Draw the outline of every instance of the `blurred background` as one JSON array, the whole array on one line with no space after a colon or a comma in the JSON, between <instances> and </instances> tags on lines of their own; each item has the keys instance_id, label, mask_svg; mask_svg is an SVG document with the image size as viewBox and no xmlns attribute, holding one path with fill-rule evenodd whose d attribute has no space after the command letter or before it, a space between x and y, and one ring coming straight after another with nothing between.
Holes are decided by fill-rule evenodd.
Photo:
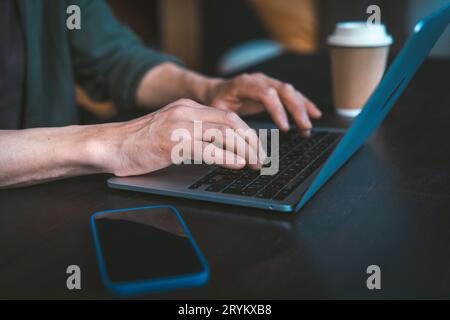
<instances>
[{"instance_id":1,"label":"blurred background","mask_svg":"<svg viewBox=\"0 0 450 320\"><path fill-rule=\"evenodd\" d=\"M447 0L347 0L343 1L329 0L137 0L130 1L117 0L107 0L118 18L136 32L147 45L179 57L188 67L206 74L225 76L289 51L301 54L326 54L326 38L332 31L337 21L367 20L366 8L370 5L378 5L381 9L381 18L396 41L391 51L395 54L402 46L413 27L419 19L449 1ZM78 89L78 97L80 104L104 120L115 115L114 107L108 102L98 104L93 102ZM448 30L433 50L433 56L450 56L450 30Z\"/></svg>"}]
</instances>

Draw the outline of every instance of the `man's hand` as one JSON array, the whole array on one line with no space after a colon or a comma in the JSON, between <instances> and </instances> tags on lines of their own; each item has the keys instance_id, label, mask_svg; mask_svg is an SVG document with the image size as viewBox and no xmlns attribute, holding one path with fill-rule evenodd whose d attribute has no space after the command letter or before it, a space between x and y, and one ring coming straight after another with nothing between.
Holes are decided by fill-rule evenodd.
<instances>
[{"instance_id":1,"label":"man's hand","mask_svg":"<svg viewBox=\"0 0 450 320\"><path fill-rule=\"evenodd\" d=\"M170 63L164 63L149 71L142 80L137 93L137 104L148 107L164 105L180 98L189 98L208 106L212 106L218 109L232 111L242 115L253 114L267 110L279 128L283 130L289 130L288 114L291 115L300 131L307 135L312 126L309 118L318 119L322 114L314 103L308 99L291 85L272 78L260 73L252 74L244 74L228 80L206 77L194 72Z\"/></svg>"},{"instance_id":2,"label":"man's hand","mask_svg":"<svg viewBox=\"0 0 450 320\"><path fill-rule=\"evenodd\" d=\"M316 119L320 117L321 113L317 106L298 91L290 84L282 82L267 76L261 73L243 74L230 80L211 80L215 81L208 93L206 104L210 105L222 110L230 110L242 115L254 114L262 111L266 109L280 129L285 131L289 130L288 113L292 116L299 130L308 134L312 127L309 117Z\"/></svg>"},{"instance_id":3,"label":"man's hand","mask_svg":"<svg viewBox=\"0 0 450 320\"><path fill-rule=\"evenodd\" d=\"M144 174L164 168L173 163L172 154L174 147L181 142L173 140L173 133L177 131L182 134L182 141L188 144L191 151L187 156L189 160L199 159L211 164L215 164L233 169L240 169L247 165L255 169L260 169L265 156L262 146L255 132L235 113L231 111L225 111L201 105L191 100L182 99L172 103L158 111L140 118L113 127L100 134L103 146L107 151L104 158L100 162L106 166L104 170L119 176L127 176ZM201 121L203 131L196 134L194 124L197 121ZM194 144L200 145L196 150ZM208 159L209 155L213 156Z\"/></svg>"},{"instance_id":4,"label":"man's hand","mask_svg":"<svg viewBox=\"0 0 450 320\"><path fill-rule=\"evenodd\" d=\"M172 149L177 142L172 140L172 133L177 129L183 129L192 139L192 146L201 144L201 148L191 148L192 152L188 157L237 169L248 165L255 169L260 168L266 155L254 130L249 136L250 129L239 116L267 110L279 128L288 130L288 113L292 115L298 128L307 135L312 126L309 118L319 118L321 113L316 106L290 85L260 74L244 75L228 80L209 78L170 63L165 63L149 71L139 83L136 99L136 104L149 108L169 104L160 110L128 122L86 126L73 126L58 128L44 128L0 131L0 180L0 188L5 187L28 185L70 176L106 172L121 176L145 174L172 165ZM206 130L222 133L223 141L216 141L214 136L203 135ZM194 132L194 121L202 121L203 131L198 137ZM231 137L226 134L227 129L235 130ZM203 104L186 99L176 100L182 97L191 98ZM212 159L204 159L205 154L210 154ZM231 163L224 160L234 159Z\"/></svg>"},{"instance_id":5,"label":"man's hand","mask_svg":"<svg viewBox=\"0 0 450 320\"><path fill-rule=\"evenodd\" d=\"M0 155L0 188L5 187L28 185L70 176L103 172L112 173L118 176L129 176L149 173L166 167L174 163L172 153L176 144L190 145L191 153L185 154L184 160L194 159L234 169L240 169L247 165L254 169L261 168L265 155L260 141L255 132L235 113L201 105L191 100L180 99L157 111L142 117L126 122L84 126L73 126L58 128L44 128L10 131L0 131L0 149L4 151ZM177 130L182 133L181 140L174 141L172 134ZM202 121L202 132L196 132L194 121ZM200 147L195 148L194 144Z\"/></svg>"}]
</instances>

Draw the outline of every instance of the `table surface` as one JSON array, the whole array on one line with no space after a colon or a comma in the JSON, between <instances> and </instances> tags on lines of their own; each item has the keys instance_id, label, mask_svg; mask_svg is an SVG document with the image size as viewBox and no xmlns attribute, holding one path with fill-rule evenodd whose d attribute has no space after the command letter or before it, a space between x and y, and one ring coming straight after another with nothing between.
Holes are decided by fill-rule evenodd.
<instances>
[{"instance_id":1,"label":"table surface","mask_svg":"<svg viewBox=\"0 0 450 320\"><path fill-rule=\"evenodd\" d=\"M108 175L97 175L74 178L27 188L0 191L0 298L113 298L103 287L100 279L89 221L91 214L101 210L170 203L178 208L210 264L211 282L204 288L143 296L150 299L173 298L375 298L450 298L450 99L449 88L450 60L434 60L427 61L382 126L366 145L322 190L300 213L288 215L259 210L107 189L106 182ZM317 102L325 111L325 117L317 125L346 127L350 122L334 115L330 107L330 89L327 57L285 55L250 69L265 72L293 84ZM82 272L82 288L79 292L66 289L66 267L73 264L80 265ZM377 264L381 269L381 290L369 291L366 286L366 267Z\"/></svg>"}]
</instances>

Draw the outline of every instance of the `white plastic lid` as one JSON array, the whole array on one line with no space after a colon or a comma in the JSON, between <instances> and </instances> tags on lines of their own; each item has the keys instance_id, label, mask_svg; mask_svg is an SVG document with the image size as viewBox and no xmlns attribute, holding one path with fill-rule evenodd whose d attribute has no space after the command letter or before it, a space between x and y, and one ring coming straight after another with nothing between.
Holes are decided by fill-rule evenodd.
<instances>
[{"instance_id":1,"label":"white plastic lid","mask_svg":"<svg viewBox=\"0 0 450 320\"><path fill-rule=\"evenodd\" d=\"M334 33L328 37L328 45L332 46L355 47L377 47L388 46L393 43L393 38L387 33L385 25L381 24L369 24L366 22L342 22L337 24Z\"/></svg>"},{"instance_id":2,"label":"white plastic lid","mask_svg":"<svg viewBox=\"0 0 450 320\"><path fill-rule=\"evenodd\" d=\"M341 109L337 108L336 111L337 114L341 116L349 118L353 118L359 115L359 113L363 110L361 109Z\"/></svg>"}]
</instances>

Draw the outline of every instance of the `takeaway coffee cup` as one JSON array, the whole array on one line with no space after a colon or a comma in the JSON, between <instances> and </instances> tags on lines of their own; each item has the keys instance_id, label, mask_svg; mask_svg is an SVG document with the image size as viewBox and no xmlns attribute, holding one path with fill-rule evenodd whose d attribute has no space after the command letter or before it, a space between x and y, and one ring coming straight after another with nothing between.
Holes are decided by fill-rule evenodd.
<instances>
[{"instance_id":1,"label":"takeaway coffee cup","mask_svg":"<svg viewBox=\"0 0 450 320\"><path fill-rule=\"evenodd\" d=\"M338 114L347 117L354 117L358 115L372 93L379 83L385 71L389 48L393 41L392 37L388 34L384 25L380 24L369 24L365 22L344 22L337 24L334 32L328 39L328 43L331 53L331 67L333 90L334 105Z\"/></svg>"}]
</instances>

